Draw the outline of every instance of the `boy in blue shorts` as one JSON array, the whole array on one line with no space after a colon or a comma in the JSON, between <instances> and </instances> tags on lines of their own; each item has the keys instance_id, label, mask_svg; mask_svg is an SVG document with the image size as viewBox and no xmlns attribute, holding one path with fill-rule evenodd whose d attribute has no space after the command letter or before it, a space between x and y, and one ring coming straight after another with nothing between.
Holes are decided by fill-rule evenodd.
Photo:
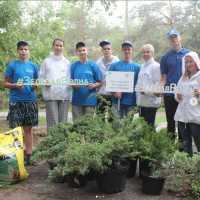
<instances>
[{"instance_id":1,"label":"boy in blue shorts","mask_svg":"<svg viewBox=\"0 0 200 200\"><path fill-rule=\"evenodd\" d=\"M37 165L37 163L33 161L30 161L33 145L33 141L32 126L38 126L38 107L34 90L38 87L36 84L30 85L17 84L18 80L23 80L23 83L26 83L29 77L29 80L34 79L34 82L38 77L38 65L28 60L28 56L30 52L29 42L23 41L19 41L17 44L17 51L19 55L19 60L14 61L9 64L6 69L5 76L3 83L3 87L10 89L9 110L9 127L14 128L19 126L23 126L25 140L26 152L26 160L29 165Z\"/></svg>"},{"instance_id":2,"label":"boy in blue shorts","mask_svg":"<svg viewBox=\"0 0 200 200\"><path fill-rule=\"evenodd\" d=\"M136 85L137 80L140 69L140 65L135 62L134 63L131 59L131 57L134 51L133 45L131 42L127 41L122 44L122 46L123 60L116 62L112 63L108 71L125 71L134 72L134 85ZM120 117L120 119L123 119L125 112L125 116L127 116L129 111L133 110L135 108L136 104L136 93L135 91L132 93L112 92L112 105L117 112ZM118 111L118 99L120 99L120 108Z\"/></svg>"},{"instance_id":3,"label":"boy in blue shorts","mask_svg":"<svg viewBox=\"0 0 200 200\"><path fill-rule=\"evenodd\" d=\"M97 104L97 99L96 97L92 97L88 98L91 94L96 93L96 88L100 86L101 86L101 76L100 71L98 66L95 62L88 60L87 55L88 55L88 51L86 45L82 42L78 42L76 45L76 54L79 58L79 60L71 64L71 79L76 79L85 81L87 78L87 80L89 84L85 85L75 85L73 86L72 99L72 111L73 121L74 121L78 118L79 118L83 115L87 114L89 111L90 113L89 108L94 110L94 109Z\"/></svg>"}]
</instances>

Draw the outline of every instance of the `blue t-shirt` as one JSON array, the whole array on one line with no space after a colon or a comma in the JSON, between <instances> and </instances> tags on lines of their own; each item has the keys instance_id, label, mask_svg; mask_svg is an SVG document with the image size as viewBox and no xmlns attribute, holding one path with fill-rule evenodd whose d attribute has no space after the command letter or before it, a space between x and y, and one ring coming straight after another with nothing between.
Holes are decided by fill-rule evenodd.
<instances>
[{"instance_id":1,"label":"blue t-shirt","mask_svg":"<svg viewBox=\"0 0 200 200\"><path fill-rule=\"evenodd\" d=\"M38 68L37 64L34 63L28 60L28 61L24 63L19 60L17 60L8 64L7 69L6 67L5 77L7 78L11 78L11 83L17 83L19 79L23 79L23 83L27 83L28 78L26 77L29 77L29 80L33 79L38 78ZM32 89L32 85L24 85L23 91L16 88L10 89L10 102L36 102L36 97L33 87Z\"/></svg>"},{"instance_id":2,"label":"blue t-shirt","mask_svg":"<svg viewBox=\"0 0 200 200\"><path fill-rule=\"evenodd\" d=\"M170 86L171 83L177 84L182 75L182 66L183 58L187 53L191 51L191 50L186 49L183 47L181 51L177 52L172 49L166 53L161 57L160 64L161 70L161 74L167 74L166 86ZM168 93L163 94L166 96L174 96L174 94Z\"/></svg>"},{"instance_id":3,"label":"blue t-shirt","mask_svg":"<svg viewBox=\"0 0 200 200\"><path fill-rule=\"evenodd\" d=\"M135 87L138 77L138 76L140 69L140 65L132 61L129 63L127 63L122 60L121 61L115 62L110 65L110 67L108 71L124 71L135 72L134 75L134 85ZM137 106L136 105L136 93L135 91L132 93L122 93L122 96L120 100L120 104L129 105ZM112 102L117 104L118 102L118 98L115 98L113 95L112 98Z\"/></svg>"},{"instance_id":4,"label":"blue t-shirt","mask_svg":"<svg viewBox=\"0 0 200 200\"><path fill-rule=\"evenodd\" d=\"M88 83L92 83L93 84L97 82L101 81L101 77L100 72L98 65L94 62L89 60L87 63L83 64L79 61L79 60L71 64L71 79L76 79L83 80L83 83L87 78ZM95 97L90 97L88 100L88 98L91 94L96 93L96 88L92 89L89 89L84 86L86 85L81 85L83 86L79 89L77 89L73 88L72 95L72 105L78 105L93 106L97 105L97 98Z\"/></svg>"}]
</instances>

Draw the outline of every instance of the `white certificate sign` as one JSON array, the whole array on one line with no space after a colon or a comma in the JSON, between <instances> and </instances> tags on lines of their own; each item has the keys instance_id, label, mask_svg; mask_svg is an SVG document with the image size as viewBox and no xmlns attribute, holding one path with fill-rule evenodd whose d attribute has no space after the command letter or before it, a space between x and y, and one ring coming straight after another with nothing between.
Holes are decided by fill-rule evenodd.
<instances>
[{"instance_id":1,"label":"white certificate sign","mask_svg":"<svg viewBox=\"0 0 200 200\"><path fill-rule=\"evenodd\" d=\"M107 71L106 74L106 91L111 92L126 92L133 93L134 87L134 72L130 72L114 71Z\"/></svg>"}]
</instances>

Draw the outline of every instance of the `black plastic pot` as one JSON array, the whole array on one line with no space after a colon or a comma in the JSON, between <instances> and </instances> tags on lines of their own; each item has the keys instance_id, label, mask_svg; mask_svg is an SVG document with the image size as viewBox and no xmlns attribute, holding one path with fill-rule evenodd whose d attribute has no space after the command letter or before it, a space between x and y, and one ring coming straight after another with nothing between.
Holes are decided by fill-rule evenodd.
<instances>
[{"instance_id":1,"label":"black plastic pot","mask_svg":"<svg viewBox=\"0 0 200 200\"><path fill-rule=\"evenodd\" d=\"M125 161L121 163L123 167L124 168L119 169L115 169L109 170L103 173L96 172L96 179L98 190L101 192L109 194L116 193L124 191L126 183L126 179L127 173L129 167L129 163Z\"/></svg>"},{"instance_id":2,"label":"black plastic pot","mask_svg":"<svg viewBox=\"0 0 200 200\"><path fill-rule=\"evenodd\" d=\"M87 175L87 179L88 181L92 180L96 180L95 176L95 172L92 168L89 173Z\"/></svg>"},{"instance_id":3,"label":"black plastic pot","mask_svg":"<svg viewBox=\"0 0 200 200\"><path fill-rule=\"evenodd\" d=\"M52 163L49 162L48 165L49 165L49 169L51 170L55 169L53 168L56 167L56 164Z\"/></svg>"},{"instance_id":4,"label":"black plastic pot","mask_svg":"<svg viewBox=\"0 0 200 200\"><path fill-rule=\"evenodd\" d=\"M74 188L78 188L83 187L87 185L87 175L83 176L84 175L77 175L76 173L72 173L72 174L65 175L67 176L67 180L69 187Z\"/></svg>"},{"instance_id":5,"label":"black plastic pot","mask_svg":"<svg viewBox=\"0 0 200 200\"><path fill-rule=\"evenodd\" d=\"M139 159L139 175L141 179L142 177L141 171L142 172L144 170L150 169L149 165L148 167L149 163L149 160L142 160L140 157Z\"/></svg>"},{"instance_id":6,"label":"black plastic pot","mask_svg":"<svg viewBox=\"0 0 200 200\"><path fill-rule=\"evenodd\" d=\"M129 168L127 172L127 177L130 177L131 178L135 176L137 167L137 163L138 157L135 157L135 160L131 160L130 158L126 158L126 161L129 162L130 166L129 164Z\"/></svg>"},{"instance_id":7,"label":"black plastic pot","mask_svg":"<svg viewBox=\"0 0 200 200\"><path fill-rule=\"evenodd\" d=\"M57 176L55 181L53 182L58 183L62 183L67 182L66 175L64 177L62 176Z\"/></svg>"},{"instance_id":8,"label":"black plastic pot","mask_svg":"<svg viewBox=\"0 0 200 200\"><path fill-rule=\"evenodd\" d=\"M160 195L164 186L165 178L153 178L149 177L149 174L150 170L144 170L140 173L142 173L142 192L146 194L153 195Z\"/></svg>"},{"instance_id":9,"label":"black plastic pot","mask_svg":"<svg viewBox=\"0 0 200 200\"><path fill-rule=\"evenodd\" d=\"M67 182L66 174L63 178L63 176L58 176L54 182L57 183L62 183ZM48 163L49 165L50 170L53 170L54 168L55 166L56 168L56 164L52 163Z\"/></svg>"}]
</instances>

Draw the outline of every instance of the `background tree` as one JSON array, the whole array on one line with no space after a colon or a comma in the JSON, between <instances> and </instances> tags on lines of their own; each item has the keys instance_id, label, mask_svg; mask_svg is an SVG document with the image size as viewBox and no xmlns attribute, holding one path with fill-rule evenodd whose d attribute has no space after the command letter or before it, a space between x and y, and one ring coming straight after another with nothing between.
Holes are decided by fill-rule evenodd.
<instances>
[{"instance_id":1,"label":"background tree","mask_svg":"<svg viewBox=\"0 0 200 200\"><path fill-rule=\"evenodd\" d=\"M101 2L92 0L84 1L72 0L74 1L59 1L55 2L51 1L26 1L4 1L0 2L0 71L0 102L0 106L7 105L8 97L8 90L3 91L2 83L6 66L12 61L18 59L18 55L16 51L16 43L20 40L25 40L29 41L31 47L30 60L36 62L40 68L41 64L45 58L49 57L52 50L52 41L57 37L62 37L65 41L65 48L64 55L72 62L78 59L75 55L75 44L79 41L85 42L89 50L89 59L95 61L102 56L99 42L103 40L108 40L112 42L114 50L113 54L122 59L121 45L124 41L129 40L133 43L135 51L132 59L140 64L143 62L140 53L140 47L146 43L151 43L155 49L154 59L159 62L162 54L170 50L166 34L172 27L179 30L183 39L182 44L187 48L195 51L200 54L200 35L199 31L200 15L200 2L196 1L153 1L147 4L143 2L128 2L128 15L127 20L129 27L129 35L124 34L125 20L125 7L122 15L118 15L112 22L108 23L111 14L116 13L117 3L125 6L125 2L110 0L101 0ZM42 89L36 91L40 95Z\"/></svg>"}]
</instances>

